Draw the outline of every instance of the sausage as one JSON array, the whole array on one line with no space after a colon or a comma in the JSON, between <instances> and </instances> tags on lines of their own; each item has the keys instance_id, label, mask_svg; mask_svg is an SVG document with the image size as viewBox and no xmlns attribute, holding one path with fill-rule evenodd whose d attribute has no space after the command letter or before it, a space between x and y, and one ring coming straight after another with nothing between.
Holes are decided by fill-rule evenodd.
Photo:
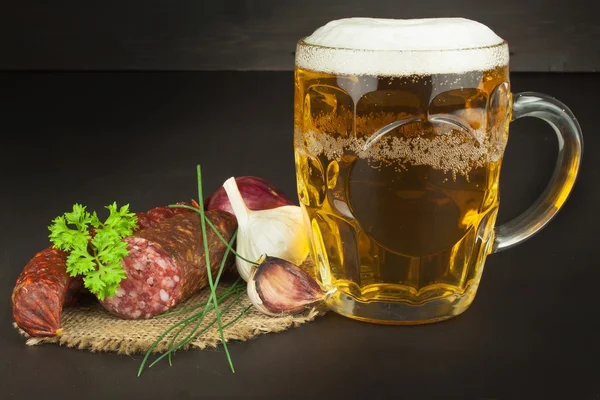
<instances>
[{"instance_id":1,"label":"sausage","mask_svg":"<svg viewBox=\"0 0 600 400\"><path fill-rule=\"evenodd\" d=\"M50 247L37 253L28 263L18 278L11 297L12 310L14 319L18 326L32 336L54 336L60 334L60 325L61 311L64 306L75 304L84 292L82 279L69 277L65 271L67 253L54 248Z\"/></svg>"},{"instance_id":2,"label":"sausage","mask_svg":"<svg viewBox=\"0 0 600 400\"><path fill-rule=\"evenodd\" d=\"M90 295L88 290L84 287L83 280L80 276L74 277L69 276L66 271L66 258L68 254L51 246L37 253L27 264L17 279L11 298L11 303L13 318L16 324L30 336L39 337L60 335L61 329L62 308L76 304L86 297ZM145 213L137 213L138 221L138 231L157 225L164 220L180 214L190 213L194 211L184 208L156 207ZM179 203L199 208L197 202L193 201L189 203Z\"/></svg>"},{"instance_id":3,"label":"sausage","mask_svg":"<svg viewBox=\"0 0 600 400\"><path fill-rule=\"evenodd\" d=\"M188 213L192 211L186 208L176 207L173 208L169 207L156 207L151 209L145 213L136 213L138 220L138 229L143 229L157 226L160 222L172 217L172 216L183 213ZM175 204L181 205L185 205L194 207L199 208L198 203L193 199L191 203L187 203L179 202Z\"/></svg>"},{"instance_id":4,"label":"sausage","mask_svg":"<svg viewBox=\"0 0 600 400\"><path fill-rule=\"evenodd\" d=\"M201 220L198 214L181 213L165 220L154 227L143 230L132 236L124 239L128 244L129 254L121 261L127 277L122 281L115 295L100 302L104 308L113 314L125 319L148 319L165 312L186 299L207 285L208 277L202 234ZM207 218L216 226L223 238L229 241L237 228L236 218L227 212L219 210L213 210L206 213ZM227 246L220 240L211 228L207 226L207 237L213 280L217 273Z\"/></svg>"}]
</instances>

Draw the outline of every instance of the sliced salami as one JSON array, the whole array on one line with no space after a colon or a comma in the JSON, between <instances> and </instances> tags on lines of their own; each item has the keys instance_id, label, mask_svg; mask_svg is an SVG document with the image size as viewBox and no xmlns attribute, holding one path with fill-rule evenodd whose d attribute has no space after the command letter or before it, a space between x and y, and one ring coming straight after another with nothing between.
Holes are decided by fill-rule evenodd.
<instances>
[{"instance_id":1,"label":"sliced salami","mask_svg":"<svg viewBox=\"0 0 600 400\"><path fill-rule=\"evenodd\" d=\"M121 262L127 277L122 282L115 295L102 301L103 306L110 312L124 319L147 319L167 311L209 284L208 280L200 216L196 213L182 213L173 216L149 228L142 230L124 240L128 243L129 255ZM237 226L235 216L220 210L212 210L205 214L217 228L224 239L230 240ZM227 247L207 225L207 236L213 279L217 273Z\"/></svg>"}]
</instances>

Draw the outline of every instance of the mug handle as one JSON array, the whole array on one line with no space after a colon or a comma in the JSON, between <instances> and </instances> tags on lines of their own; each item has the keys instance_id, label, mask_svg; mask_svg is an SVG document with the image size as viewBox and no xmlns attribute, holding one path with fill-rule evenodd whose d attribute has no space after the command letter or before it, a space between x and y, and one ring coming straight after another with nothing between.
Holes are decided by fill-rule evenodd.
<instances>
[{"instance_id":1,"label":"mug handle","mask_svg":"<svg viewBox=\"0 0 600 400\"><path fill-rule=\"evenodd\" d=\"M512 121L524 117L535 117L543 120L553 127L557 135L559 148L556 166L549 184L537 200L524 212L510 221L495 228L495 236L492 251L494 253L510 248L527 240L544 227L556 214L564 204L574 185L580 166L583 150L583 138L580 126L570 109L564 104L552 97L543 94L532 92L524 92L515 95L513 104Z\"/></svg>"}]
</instances>

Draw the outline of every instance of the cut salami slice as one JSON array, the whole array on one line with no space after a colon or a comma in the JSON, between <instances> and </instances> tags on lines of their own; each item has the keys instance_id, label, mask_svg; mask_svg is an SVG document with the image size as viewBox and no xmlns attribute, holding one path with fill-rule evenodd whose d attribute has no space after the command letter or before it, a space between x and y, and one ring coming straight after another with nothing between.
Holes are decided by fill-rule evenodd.
<instances>
[{"instance_id":1,"label":"cut salami slice","mask_svg":"<svg viewBox=\"0 0 600 400\"><path fill-rule=\"evenodd\" d=\"M182 213L165 220L153 227L145 229L124 240L128 243L129 255L121 261L127 277L121 283L115 295L100 302L108 311L124 319L147 319L167 311L209 284L208 280L200 216L196 213ZM224 239L230 240L237 227L237 222L234 216L221 210L212 210L205 214L217 228ZM226 249L225 245L210 228L206 228L213 279L217 273Z\"/></svg>"}]
</instances>

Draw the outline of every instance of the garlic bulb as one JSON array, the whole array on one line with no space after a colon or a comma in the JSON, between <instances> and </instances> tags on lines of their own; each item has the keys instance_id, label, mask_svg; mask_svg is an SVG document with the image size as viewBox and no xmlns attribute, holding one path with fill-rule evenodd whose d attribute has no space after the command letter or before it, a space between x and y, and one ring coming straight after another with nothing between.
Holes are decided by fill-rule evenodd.
<instances>
[{"instance_id":1,"label":"garlic bulb","mask_svg":"<svg viewBox=\"0 0 600 400\"><path fill-rule=\"evenodd\" d=\"M315 305L323 301L326 295L315 280L299 267L279 258L264 255L260 258L258 266L253 266L247 285L247 294L254 306L260 311L271 316L297 313L310 306Z\"/></svg>"},{"instance_id":2,"label":"garlic bulb","mask_svg":"<svg viewBox=\"0 0 600 400\"><path fill-rule=\"evenodd\" d=\"M309 250L309 244L303 222L302 209L298 206L291 205L262 210L252 210L248 209L237 186L235 178L231 176L223 185L228 197L235 215L238 222L237 253L243 257L251 261L257 260L264 254L282 259L297 265L302 264L308 256ZM238 272L244 280L248 281L252 268L252 264L245 261L239 257L236 257L236 264Z\"/></svg>"}]
</instances>

